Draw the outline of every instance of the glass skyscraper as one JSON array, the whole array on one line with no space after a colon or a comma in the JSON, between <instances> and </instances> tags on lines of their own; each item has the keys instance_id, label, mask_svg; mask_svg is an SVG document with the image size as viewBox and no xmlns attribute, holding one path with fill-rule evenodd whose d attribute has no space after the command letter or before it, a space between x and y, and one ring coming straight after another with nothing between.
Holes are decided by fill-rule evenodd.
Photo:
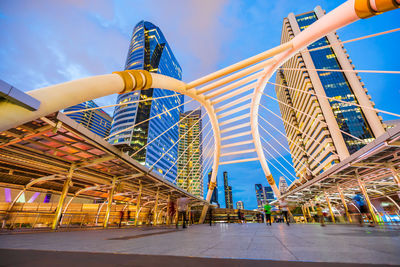
<instances>
[{"instance_id":1,"label":"glass skyscraper","mask_svg":"<svg viewBox=\"0 0 400 267\"><path fill-rule=\"evenodd\" d=\"M67 116L73 119L91 131L103 138L107 137L109 134L111 126L111 118L106 112L101 109L97 109L95 110L89 110L77 112L75 113L67 114ZM95 102L90 100L86 102L66 108L63 112L82 110L92 108L96 108L99 106Z\"/></svg>"},{"instance_id":2,"label":"glass skyscraper","mask_svg":"<svg viewBox=\"0 0 400 267\"><path fill-rule=\"evenodd\" d=\"M360 77L353 71L354 67L343 45L329 45L340 42L337 33L333 32L308 46L288 60L277 73L276 83L280 85L275 87L280 108L296 174L302 182L321 173L358 150L384 132L381 119L376 112L372 110L374 105L367 94ZM298 15L290 14L284 19L281 39L281 43L287 42L325 14L321 7L316 7L313 11ZM362 104L363 108L345 103ZM340 70L351 70L344 72Z\"/></svg>"},{"instance_id":3,"label":"glass skyscraper","mask_svg":"<svg viewBox=\"0 0 400 267\"><path fill-rule=\"evenodd\" d=\"M228 183L228 173L225 171L223 172L224 184L225 202L226 208L233 209L233 203L232 188Z\"/></svg>"},{"instance_id":4,"label":"glass skyscraper","mask_svg":"<svg viewBox=\"0 0 400 267\"><path fill-rule=\"evenodd\" d=\"M265 188L261 185L263 184L255 184L255 189L257 202L257 206L258 210L262 211L265 204L267 200L266 197Z\"/></svg>"},{"instance_id":5,"label":"glass skyscraper","mask_svg":"<svg viewBox=\"0 0 400 267\"><path fill-rule=\"evenodd\" d=\"M128 104L115 108L113 118L111 130L110 134L122 132L110 138L109 142L126 152L139 162L149 167L156 163L153 169L163 175L167 173L166 178L170 180L175 180L177 173L177 166L174 166L169 170L178 157L178 144L179 134L178 125L175 126L147 147L143 149L143 147L164 132L178 121L183 110L183 106L167 112L161 115L164 112L183 103L184 99L183 95L171 96L177 94L174 92L155 88L151 88L146 90L141 90L119 95L117 103L128 103ZM152 23L145 21L141 21L134 28L125 66L125 70L137 70L142 69L151 72L163 74L181 80L182 78L182 70L164 36L160 29ZM141 101L151 98L159 98L163 97L162 99L146 101ZM162 155L163 157L160 161L156 162ZM155 118L148 121L146 120L153 117ZM140 123L140 125L133 127L132 126ZM133 101L137 103L130 103Z\"/></svg>"}]
</instances>

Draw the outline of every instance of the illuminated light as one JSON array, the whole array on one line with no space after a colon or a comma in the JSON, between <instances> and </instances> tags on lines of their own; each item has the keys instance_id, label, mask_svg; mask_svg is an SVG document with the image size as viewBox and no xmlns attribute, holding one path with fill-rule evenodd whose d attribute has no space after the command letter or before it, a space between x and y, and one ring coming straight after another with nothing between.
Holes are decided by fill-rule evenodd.
<instances>
[{"instance_id":1,"label":"illuminated light","mask_svg":"<svg viewBox=\"0 0 400 267\"><path fill-rule=\"evenodd\" d=\"M40 192L35 192L33 196L31 197L27 203L33 203L37 198L40 194Z\"/></svg>"},{"instance_id":2,"label":"illuminated light","mask_svg":"<svg viewBox=\"0 0 400 267\"><path fill-rule=\"evenodd\" d=\"M12 201L11 196L11 189L7 188L3 189L5 190L5 200L6 202L10 202Z\"/></svg>"},{"instance_id":3,"label":"illuminated light","mask_svg":"<svg viewBox=\"0 0 400 267\"><path fill-rule=\"evenodd\" d=\"M25 193L22 193L21 195L16 202L19 203L25 203L26 202L25 197Z\"/></svg>"}]
</instances>

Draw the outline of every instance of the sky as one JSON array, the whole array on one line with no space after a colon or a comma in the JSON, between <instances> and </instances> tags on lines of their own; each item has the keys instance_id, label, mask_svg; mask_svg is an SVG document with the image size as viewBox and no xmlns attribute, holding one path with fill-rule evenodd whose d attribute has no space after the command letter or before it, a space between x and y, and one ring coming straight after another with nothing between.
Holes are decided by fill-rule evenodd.
<instances>
[{"instance_id":1,"label":"sky","mask_svg":"<svg viewBox=\"0 0 400 267\"><path fill-rule=\"evenodd\" d=\"M2 36L0 46L0 78L23 91L27 91L46 86L85 77L104 74L123 69L133 28L140 20L147 20L159 26L163 32L183 70L183 81L188 82L224 67L279 45L283 18L292 12L298 14L312 10L317 4L328 12L344 2L333 0L304 0L300 1L286 0L274 1L256 0L252 1L240 0L161 0L135 1L121 0L109 1L101 0L91 1L69 0L59 1L41 0L29 1L17 0L15 1L0 1L0 32ZM400 32L346 44L345 46L356 68L362 70L400 70L400 59L398 48ZM225 207L224 198L222 172L227 171L233 191L234 202L242 200L246 209L256 209L255 183L268 184L258 162L251 162L234 165L220 166L218 175L220 206ZM360 74L377 108L400 114L400 76L393 74ZM358 21L337 31L341 40L347 40L400 27L400 9L365 20ZM275 151L271 151L274 159L268 155L267 159L277 166L275 158L293 174L293 170ZM95 100L100 105L115 104L115 95ZM265 114L266 118L283 131L282 123L278 118ZM276 114L280 113L276 103L264 99L264 104L269 106ZM275 144L277 149L287 161L291 162L290 155L281 147ZM264 91L274 97L274 88L268 85ZM272 167L272 173L276 180L282 175ZM276 133L276 138L287 146L285 138ZM396 118L381 114L385 121ZM269 136L264 137L269 141L274 142Z\"/></svg>"}]
</instances>

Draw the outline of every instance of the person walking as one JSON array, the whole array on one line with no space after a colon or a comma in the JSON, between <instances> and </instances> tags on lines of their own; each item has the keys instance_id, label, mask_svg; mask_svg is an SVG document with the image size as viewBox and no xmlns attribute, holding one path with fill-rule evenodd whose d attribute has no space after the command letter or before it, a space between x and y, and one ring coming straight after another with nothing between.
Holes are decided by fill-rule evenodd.
<instances>
[{"instance_id":1,"label":"person walking","mask_svg":"<svg viewBox=\"0 0 400 267\"><path fill-rule=\"evenodd\" d=\"M289 227L290 223L289 225L288 212L288 206L286 201L283 197L280 201L280 208L282 212L282 214L285 220L286 220L286 223Z\"/></svg>"},{"instance_id":2,"label":"person walking","mask_svg":"<svg viewBox=\"0 0 400 267\"><path fill-rule=\"evenodd\" d=\"M243 223L241 210L239 208L237 214L239 222L241 225Z\"/></svg>"},{"instance_id":3,"label":"person walking","mask_svg":"<svg viewBox=\"0 0 400 267\"><path fill-rule=\"evenodd\" d=\"M375 226L370 213L368 207L364 198L361 194L357 194L353 199L355 202L360 212L360 214L359 225L362 226L364 225L364 216L368 219L370 228Z\"/></svg>"},{"instance_id":4,"label":"person walking","mask_svg":"<svg viewBox=\"0 0 400 267\"><path fill-rule=\"evenodd\" d=\"M318 221L319 221L321 226L325 226L324 217L324 216L322 208L318 202L316 205L316 209Z\"/></svg>"},{"instance_id":5,"label":"person walking","mask_svg":"<svg viewBox=\"0 0 400 267\"><path fill-rule=\"evenodd\" d=\"M186 223L186 215L188 207L189 199L190 198L182 197L177 200L178 213L178 217L176 225L176 228L178 228L178 224L181 217L183 222L182 224L182 228L187 228Z\"/></svg>"},{"instance_id":6,"label":"person walking","mask_svg":"<svg viewBox=\"0 0 400 267\"><path fill-rule=\"evenodd\" d=\"M122 209L120 212L120 215L119 228L121 228L122 223L124 216L124 212Z\"/></svg>"},{"instance_id":7,"label":"person walking","mask_svg":"<svg viewBox=\"0 0 400 267\"><path fill-rule=\"evenodd\" d=\"M266 219L265 223L268 225L269 222L269 225L273 225L271 223L271 210L272 208L268 202L267 201L265 205L264 206L264 210Z\"/></svg>"}]
</instances>

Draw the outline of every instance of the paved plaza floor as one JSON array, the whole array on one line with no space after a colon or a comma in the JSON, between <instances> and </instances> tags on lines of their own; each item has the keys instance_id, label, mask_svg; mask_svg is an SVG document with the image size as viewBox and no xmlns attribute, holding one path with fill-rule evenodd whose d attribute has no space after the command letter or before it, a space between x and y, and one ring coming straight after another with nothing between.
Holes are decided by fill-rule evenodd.
<instances>
[{"instance_id":1,"label":"paved plaza floor","mask_svg":"<svg viewBox=\"0 0 400 267\"><path fill-rule=\"evenodd\" d=\"M270 266L309 266L297 264L331 262L335 267L338 263L369 264L383 264L400 265L400 232L399 228L381 227L370 228L351 225L330 225L323 227L313 224L296 224L288 226L284 224L275 224L268 226L261 224L218 224L211 227L207 225L195 225L186 229L164 228L139 228L58 232L7 234L0 234L0 249L9 249L0 251L0 259L8 258L8 261L0 261L0 265L21 266L29 263L22 260L24 253L34 253L27 250L39 250L41 257L36 254L37 264L48 253L57 259L57 253L61 253L57 260L74 258L66 252L90 253L92 256L98 254L106 258L103 253L112 253L112 258L119 254L124 260L126 266L146 266L135 263L134 259L159 265L149 259L158 259L162 261L171 263L175 260L184 262L196 259L208 266L223 266L226 259L240 259L235 266L247 266L253 259L251 266L263 266L255 264L261 262L253 260L271 260ZM223 261L218 265L206 264L205 262L217 258ZM130 258L123 258L130 255L144 255ZM202 266L188 263L181 266ZM274 261L284 265L273 265ZM99 259L100 263L107 264ZM170 256L182 256L176 258Z\"/></svg>"}]
</instances>

